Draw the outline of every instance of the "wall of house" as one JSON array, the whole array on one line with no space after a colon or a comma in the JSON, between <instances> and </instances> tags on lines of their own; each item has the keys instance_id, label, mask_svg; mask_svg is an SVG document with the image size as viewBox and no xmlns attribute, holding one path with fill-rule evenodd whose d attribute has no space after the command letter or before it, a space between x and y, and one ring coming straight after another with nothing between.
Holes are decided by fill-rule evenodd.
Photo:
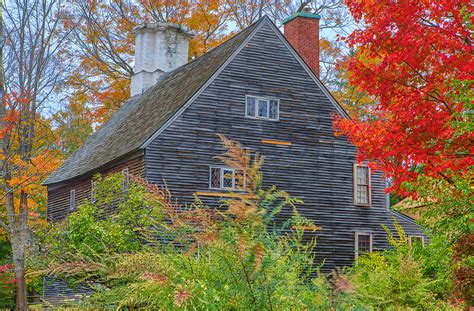
<instances>
[{"instance_id":1,"label":"wall of house","mask_svg":"<svg viewBox=\"0 0 474 311\"><path fill-rule=\"evenodd\" d=\"M372 175L372 207L361 207L353 205L353 168L356 150L342 137L333 137L332 114L336 113L335 107L272 30L270 25L266 24L209 87L196 99L194 103L145 149L145 168L148 180L162 184L165 180L173 196L183 204L192 202L194 193L208 193L200 196L205 203L219 205L219 194L209 188L209 165L220 163L212 157L225 152L216 134L220 133L240 142L246 147L265 156L263 171L265 187L274 185L305 201L297 209L302 214L323 228L314 234L318 237L317 259L324 264L324 271L339 265L350 265L354 257L354 232L364 232L373 234L373 250L388 248L386 234L380 225L385 224L392 228L392 214L386 210L385 184L380 172ZM246 94L280 98L280 120L276 122L245 118L245 98ZM411 233L421 234L417 226L408 226L407 220L401 219ZM281 215L282 221L291 214L291 210L284 210ZM261 140L271 140L287 143L283 144L267 143Z\"/></svg>"},{"instance_id":2,"label":"wall of house","mask_svg":"<svg viewBox=\"0 0 474 311\"><path fill-rule=\"evenodd\" d=\"M128 168L130 174L140 176L144 176L144 160L142 155L116 164L110 167L104 168L95 172L74 180L70 180L61 185L52 184L48 186L47 220L52 221L56 221L65 218L71 211L69 210L70 204L70 191L75 188L76 207L85 201L91 198L91 181L93 176L97 173L105 175L120 172L125 168Z\"/></svg>"}]
</instances>

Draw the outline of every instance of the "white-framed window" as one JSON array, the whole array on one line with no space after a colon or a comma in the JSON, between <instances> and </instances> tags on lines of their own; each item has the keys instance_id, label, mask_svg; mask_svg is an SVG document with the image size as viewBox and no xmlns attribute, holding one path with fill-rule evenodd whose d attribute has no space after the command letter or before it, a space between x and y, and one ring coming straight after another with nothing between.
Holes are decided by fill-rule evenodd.
<instances>
[{"instance_id":1,"label":"white-framed window","mask_svg":"<svg viewBox=\"0 0 474 311\"><path fill-rule=\"evenodd\" d=\"M411 245L418 244L422 244L420 245L424 246L424 237L422 236L414 235L410 235L408 236L409 240L409 244Z\"/></svg>"},{"instance_id":2,"label":"white-framed window","mask_svg":"<svg viewBox=\"0 0 474 311\"><path fill-rule=\"evenodd\" d=\"M122 172L124 179L122 185L122 189L126 192L128 192L129 188L129 170L128 168L124 168L123 170L122 168Z\"/></svg>"},{"instance_id":3,"label":"white-framed window","mask_svg":"<svg viewBox=\"0 0 474 311\"><path fill-rule=\"evenodd\" d=\"M90 197L91 203L93 203L97 202L97 200L95 196L95 192L96 182L92 180L91 181L91 199Z\"/></svg>"},{"instance_id":4,"label":"white-framed window","mask_svg":"<svg viewBox=\"0 0 474 311\"><path fill-rule=\"evenodd\" d=\"M370 206L371 204L371 172L369 167L365 165L354 164L354 201L355 205Z\"/></svg>"},{"instance_id":5,"label":"white-framed window","mask_svg":"<svg viewBox=\"0 0 474 311\"><path fill-rule=\"evenodd\" d=\"M209 177L209 189L230 190L245 190L245 176L244 171L232 168L215 166L210 166Z\"/></svg>"},{"instance_id":6,"label":"white-framed window","mask_svg":"<svg viewBox=\"0 0 474 311\"><path fill-rule=\"evenodd\" d=\"M71 189L73 190L70 190L69 206L69 210L72 211L76 210L75 209L76 201L75 189Z\"/></svg>"},{"instance_id":7,"label":"white-framed window","mask_svg":"<svg viewBox=\"0 0 474 311\"><path fill-rule=\"evenodd\" d=\"M262 119L277 121L279 120L279 99L246 95L246 103L245 116L249 118Z\"/></svg>"},{"instance_id":8,"label":"white-framed window","mask_svg":"<svg viewBox=\"0 0 474 311\"><path fill-rule=\"evenodd\" d=\"M373 241L372 238L372 234L359 232L355 232L355 258L364 253L371 252L372 252L372 245Z\"/></svg>"}]
</instances>

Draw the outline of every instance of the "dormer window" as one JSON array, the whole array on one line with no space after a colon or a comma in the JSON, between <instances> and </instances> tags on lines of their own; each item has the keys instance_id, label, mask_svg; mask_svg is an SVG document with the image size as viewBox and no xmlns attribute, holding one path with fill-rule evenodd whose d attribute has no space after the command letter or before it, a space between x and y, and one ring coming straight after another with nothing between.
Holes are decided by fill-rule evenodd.
<instances>
[{"instance_id":1,"label":"dormer window","mask_svg":"<svg viewBox=\"0 0 474 311\"><path fill-rule=\"evenodd\" d=\"M279 100L272 98L261 97L246 95L246 117L250 118L271 120L276 122L279 118Z\"/></svg>"}]
</instances>

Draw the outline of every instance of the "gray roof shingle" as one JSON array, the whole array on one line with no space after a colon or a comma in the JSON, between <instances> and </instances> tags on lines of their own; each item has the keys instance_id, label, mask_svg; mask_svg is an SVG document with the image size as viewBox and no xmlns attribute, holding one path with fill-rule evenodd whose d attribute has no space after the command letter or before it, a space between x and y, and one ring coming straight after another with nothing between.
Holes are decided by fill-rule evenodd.
<instances>
[{"instance_id":1,"label":"gray roof shingle","mask_svg":"<svg viewBox=\"0 0 474 311\"><path fill-rule=\"evenodd\" d=\"M89 137L83 145L66 160L63 164L44 180L43 185L54 184L92 172L98 168L138 149L176 113L213 75L240 46L262 20L245 29L227 41L198 58L166 74L152 87L139 96L134 97L129 100L99 129Z\"/></svg>"}]
</instances>

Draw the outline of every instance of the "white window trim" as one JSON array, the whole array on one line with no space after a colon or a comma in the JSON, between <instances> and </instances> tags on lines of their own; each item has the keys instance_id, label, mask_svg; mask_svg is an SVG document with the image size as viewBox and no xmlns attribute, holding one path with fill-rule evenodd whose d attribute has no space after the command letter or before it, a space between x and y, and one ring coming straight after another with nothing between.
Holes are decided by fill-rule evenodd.
<instances>
[{"instance_id":1,"label":"white window trim","mask_svg":"<svg viewBox=\"0 0 474 311\"><path fill-rule=\"evenodd\" d=\"M359 236L364 235L364 236L368 236L370 237L370 241L369 252L371 253L373 250L373 236L371 233L361 232L355 232L355 240L354 238L355 243L354 246L355 258L358 258L359 254L359 248L358 244L359 240Z\"/></svg>"},{"instance_id":2,"label":"white window trim","mask_svg":"<svg viewBox=\"0 0 474 311\"><path fill-rule=\"evenodd\" d=\"M422 243L423 248L425 245L425 241L424 236L418 235L408 235L409 243L409 245L412 245L412 238L420 238Z\"/></svg>"},{"instance_id":3,"label":"white window trim","mask_svg":"<svg viewBox=\"0 0 474 311\"><path fill-rule=\"evenodd\" d=\"M246 95L245 100L245 117L251 119L256 119L272 121L279 121L280 113L280 99L272 97L267 97L251 95ZM267 117L259 117L258 114L258 103L259 99L268 100L269 103L271 99L277 101L277 117L274 119ZM250 116L246 113L248 112L247 107L247 98L249 97L254 97L256 101L255 102L255 116ZM270 109L269 107L268 105L268 109ZM269 110L268 113L269 115Z\"/></svg>"},{"instance_id":4,"label":"white window trim","mask_svg":"<svg viewBox=\"0 0 474 311\"><path fill-rule=\"evenodd\" d=\"M71 189L73 190L70 190L69 203L69 211L74 211L76 206L76 196L75 189Z\"/></svg>"},{"instance_id":5,"label":"white window trim","mask_svg":"<svg viewBox=\"0 0 474 311\"><path fill-rule=\"evenodd\" d=\"M208 186L209 184L209 189L214 190L236 191L245 191L246 186L245 173L244 171L244 182L243 189L237 189L235 184L236 182L236 169L224 166L220 166L212 165L210 166L209 167L209 175L208 177L209 181ZM222 185L218 188L212 186L212 169L220 169L220 185ZM224 170L232 171L232 188L228 187L223 187L224 182Z\"/></svg>"},{"instance_id":6,"label":"white window trim","mask_svg":"<svg viewBox=\"0 0 474 311\"><path fill-rule=\"evenodd\" d=\"M366 165L360 165L356 163L354 163L353 168L353 182L354 184L353 189L354 193L353 198L354 205L359 206L370 207L372 203L372 199L371 192L372 194L371 177L371 168ZM358 202L357 193L358 180L357 175L357 168L360 167L367 167L368 169L367 174L368 172L368 204L366 203L362 203Z\"/></svg>"},{"instance_id":7,"label":"white window trim","mask_svg":"<svg viewBox=\"0 0 474 311\"><path fill-rule=\"evenodd\" d=\"M129 188L129 171L128 167L123 169L122 168L122 173L124 177L124 181L123 182L122 187L124 191L128 192Z\"/></svg>"}]
</instances>

